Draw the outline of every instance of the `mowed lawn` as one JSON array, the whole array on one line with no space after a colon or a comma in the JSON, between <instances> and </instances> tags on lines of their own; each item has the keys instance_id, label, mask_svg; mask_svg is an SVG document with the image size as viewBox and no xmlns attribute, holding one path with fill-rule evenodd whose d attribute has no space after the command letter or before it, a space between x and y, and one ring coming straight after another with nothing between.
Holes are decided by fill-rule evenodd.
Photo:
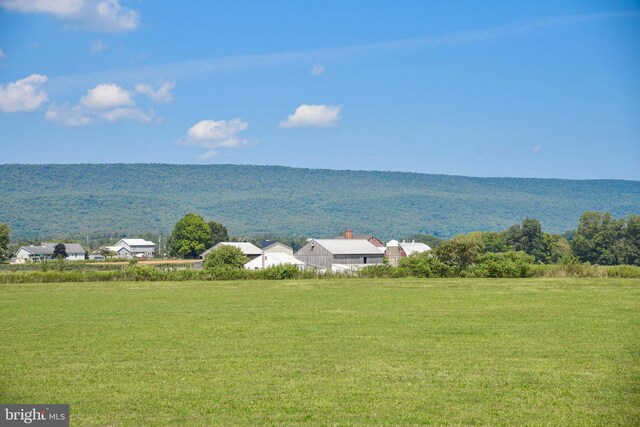
<instances>
[{"instance_id":1,"label":"mowed lawn","mask_svg":"<svg viewBox=\"0 0 640 427\"><path fill-rule=\"evenodd\" d=\"M0 403L70 403L72 425L251 425L256 424L401 425L638 425L640 421L640 281L627 279L383 280L346 279L305 281L58 284L0 285Z\"/></svg>"}]
</instances>

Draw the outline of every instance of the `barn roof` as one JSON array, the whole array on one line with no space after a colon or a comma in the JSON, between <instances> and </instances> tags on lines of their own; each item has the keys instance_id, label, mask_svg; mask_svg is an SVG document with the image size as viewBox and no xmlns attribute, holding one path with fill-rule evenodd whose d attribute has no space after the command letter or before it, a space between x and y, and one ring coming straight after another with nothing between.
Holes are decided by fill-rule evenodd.
<instances>
[{"instance_id":1,"label":"barn roof","mask_svg":"<svg viewBox=\"0 0 640 427\"><path fill-rule=\"evenodd\" d=\"M335 255L379 255L383 253L383 251L365 239L314 239L313 241L325 248L328 251Z\"/></svg>"},{"instance_id":2,"label":"barn roof","mask_svg":"<svg viewBox=\"0 0 640 427\"><path fill-rule=\"evenodd\" d=\"M144 239L133 239L125 238L127 239L122 239L115 245L117 245L121 242L123 242L128 245L131 246L154 246L156 245L152 242Z\"/></svg>"}]
</instances>

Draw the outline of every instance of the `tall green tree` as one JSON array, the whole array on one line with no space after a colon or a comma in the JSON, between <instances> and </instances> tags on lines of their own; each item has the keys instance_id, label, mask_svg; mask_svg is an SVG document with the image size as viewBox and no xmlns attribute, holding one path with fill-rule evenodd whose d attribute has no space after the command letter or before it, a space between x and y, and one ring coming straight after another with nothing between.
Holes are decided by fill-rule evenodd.
<instances>
[{"instance_id":1,"label":"tall green tree","mask_svg":"<svg viewBox=\"0 0 640 427\"><path fill-rule=\"evenodd\" d=\"M635 215L633 214L628 216L624 229L624 263L632 265L640 265L640 215Z\"/></svg>"},{"instance_id":2,"label":"tall green tree","mask_svg":"<svg viewBox=\"0 0 640 427\"><path fill-rule=\"evenodd\" d=\"M522 251L533 256L536 263L547 263L552 261L553 243L551 236L546 236L542 231L541 224L537 219L525 218L522 223L514 225L506 231L506 243L516 251Z\"/></svg>"},{"instance_id":3,"label":"tall green tree","mask_svg":"<svg viewBox=\"0 0 640 427\"><path fill-rule=\"evenodd\" d=\"M0 223L0 261L6 261L8 257L8 252L9 240L10 232L9 225L5 223Z\"/></svg>"},{"instance_id":4,"label":"tall green tree","mask_svg":"<svg viewBox=\"0 0 640 427\"><path fill-rule=\"evenodd\" d=\"M194 213L188 213L176 223L170 237L169 246L171 255L183 258L194 259L208 248L211 237L211 230L208 225L201 216Z\"/></svg>"},{"instance_id":5,"label":"tall green tree","mask_svg":"<svg viewBox=\"0 0 640 427\"><path fill-rule=\"evenodd\" d=\"M214 221L209 221L208 224L211 230L211 234L210 245L213 246L217 244L217 243L229 241L229 237L227 228L222 224L218 222Z\"/></svg>"},{"instance_id":6,"label":"tall green tree","mask_svg":"<svg viewBox=\"0 0 640 427\"><path fill-rule=\"evenodd\" d=\"M220 245L219 247L208 253L203 262L203 267L206 269L226 268L239 269L244 268L244 266L249 260L238 247L230 245Z\"/></svg>"},{"instance_id":7,"label":"tall green tree","mask_svg":"<svg viewBox=\"0 0 640 427\"><path fill-rule=\"evenodd\" d=\"M571 246L573 251L580 261L603 265L613 265L621 262L618 256L619 248L616 248L615 242L622 237L624 225L624 221L620 222L612 218L610 212L596 212L590 211L582 214L579 221L578 227L571 241Z\"/></svg>"},{"instance_id":8,"label":"tall green tree","mask_svg":"<svg viewBox=\"0 0 640 427\"><path fill-rule=\"evenodd\" d=\"M583 262L590 262L594 264L607 265L625 264L640 265L640 215L630 215L625 219L614 219L609 212L585 212L580 218L579 224L570 243L574 254Z\"/></svg>"}]
</instances>

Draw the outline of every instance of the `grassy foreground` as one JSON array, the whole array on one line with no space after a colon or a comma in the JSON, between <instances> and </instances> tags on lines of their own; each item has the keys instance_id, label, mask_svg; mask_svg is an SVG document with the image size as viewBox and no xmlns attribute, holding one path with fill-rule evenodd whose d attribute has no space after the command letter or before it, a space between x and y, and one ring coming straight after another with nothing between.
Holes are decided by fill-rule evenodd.
<instances>
[{"instance_id":1,"label":"grassy foreground","mask_svg":"<svg viewBox=\"0 0 640 427\"><path fill-rule=\"evenodd\" d=\"M158 282L0 285L0 403L70 403L72 425L149 425L344 424L636 425L640 423L640 279L537 279L348 280L243 282Z\"/></svg>"}]
</instances>

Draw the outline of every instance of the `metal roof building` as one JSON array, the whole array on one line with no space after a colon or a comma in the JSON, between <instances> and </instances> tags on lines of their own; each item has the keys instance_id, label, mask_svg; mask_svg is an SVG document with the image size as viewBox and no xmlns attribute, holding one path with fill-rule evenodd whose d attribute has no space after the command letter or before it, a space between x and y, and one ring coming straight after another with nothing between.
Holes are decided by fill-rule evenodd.
<instances>
[{"instance_id":1,"label":"metal roof building","mask_svg":"<svg viewBox=\"0 0 640 427\"><path fill-rule=\"evenodd\" d=\"M384 248L379 248L375 246L370 242L364 239L311 239L305 246L295 253L295 257L309 266L324 269L331 269L334 264L351 265L360 265L360 266L381 264L384 254Z\"/></svg>"}]
</instances>

